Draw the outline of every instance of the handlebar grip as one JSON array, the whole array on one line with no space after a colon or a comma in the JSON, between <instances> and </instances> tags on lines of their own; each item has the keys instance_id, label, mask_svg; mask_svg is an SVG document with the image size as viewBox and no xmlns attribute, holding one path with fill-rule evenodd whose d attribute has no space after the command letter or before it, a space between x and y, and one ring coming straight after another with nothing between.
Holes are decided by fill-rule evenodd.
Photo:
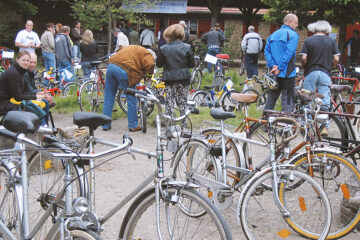
<instances>
[{"instance_id":1,"label":"handlebar grip","mask_svg":"<svg viewBox=\"0 0 360 240\"><path fill-rule=\"evenodd\" d=\"M15 133L6 129L1 129L0 132L0 136L11 139L12 140L16 142L17 140L17 138L20 133Z\"/></svg>"},{"instance_id":2,"label":"handlebar grip","mask_svg":"<svg viewBox=\"0 0 360 240\"><path fill-rule=\"evenodd\" d=\"M11 98L10 101L12 103L18 105L22 104L21 103L20 101L16 101L15 98Z\"/></svg>"},{"instance_id":3,"label":"handlebar grip","mask_svg":"<svg viewBox=\"0 0 360 240\"><path fill-rule=\"evenodd\" d=\"M287 117L276 117L273 123L280 122L289 122L295 125L296 129L295 133L291 136L285 139L283 139L282 143L286 143L289 142L297 137L300 132L301 127L300 125L295 119Z\"/></svg>"},{"instance_id":4,"label":"handlebar grip","mask_svg":"<svg viewBox=\"0 0 360 240\"><path fill-rule=\"evenodd\" d=\"M127 88L125 92L127 93L125 94L133 95L138 94L142 95L147 96L147 93L144 91L137 90L132 88Z\"/></svg>"}]
</instances>

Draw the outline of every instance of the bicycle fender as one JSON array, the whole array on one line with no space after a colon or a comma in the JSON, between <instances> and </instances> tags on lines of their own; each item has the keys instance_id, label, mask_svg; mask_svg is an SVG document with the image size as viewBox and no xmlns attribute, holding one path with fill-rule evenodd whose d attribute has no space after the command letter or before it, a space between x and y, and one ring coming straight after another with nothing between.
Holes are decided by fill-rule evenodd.
<instances>
[{"instance_id":1,"label":"bicycle fender","mask_svg":"<svg viewBox=\"0 0 360 240\"><path fill-rule=\"evenodd\" d=\"M313 152L325 152L337 155L340 155L345 158L344 156L343 156L341 151L337 149L328 148L324 148L318 147L320 148L316 148L310 151ZM305 155L307 154L305 150L302 151L291 158L290 159L288 162L290 163L295 160L299 158L300 156Z\"/></svg>"}]
</instances>

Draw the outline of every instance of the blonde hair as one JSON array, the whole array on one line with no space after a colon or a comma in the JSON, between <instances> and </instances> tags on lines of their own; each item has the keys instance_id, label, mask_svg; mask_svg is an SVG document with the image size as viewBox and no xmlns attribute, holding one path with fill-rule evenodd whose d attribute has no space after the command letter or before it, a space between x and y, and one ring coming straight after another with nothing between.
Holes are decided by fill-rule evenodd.
<instances>
[{"instance_id":1,"label":"blonde hair","mask_svg":"<svg viewBox=\"0 0 360 240\"><path fill-rule=\"evenodd\" d=\"M177 40L183 41L185 37L185 32L183 26L179 24L174 24L166 28L163 34L164 39L168 42L173 42Z\"/></svg>"},{"instance_id":2,"label":"blonde hair","mask_svg":"<svg viewBox=\"0 0 360 240\"><path fill-rule=\"evenodd\" d=\"M86 44L90 44L94 41L93 36L93 34L91 30L87 30L83 33L82 42L82 43Z\"/></svg>"},{"instance_id":3,"label":"blonde hair","mask_svg":"<svg viewBox=\"0 0 360 240\"><path fill-rule=\"evenodd\" d=\"M16 58L17 60L24 56L24 55L28 55L31 59L31 56L29 52L25 50L21 50L17 56Z\"/></svg>"},{"instance_id":4,"label":"blonde hair","mask_svg":"<svg viewBox=\"0 0 360 240\"><path fill-rule=\"evenodd\" d=\"M60 30L60 33L66 33L70 32L70 27L68 26L62 26Z\"/></svg>"}]
</instances>

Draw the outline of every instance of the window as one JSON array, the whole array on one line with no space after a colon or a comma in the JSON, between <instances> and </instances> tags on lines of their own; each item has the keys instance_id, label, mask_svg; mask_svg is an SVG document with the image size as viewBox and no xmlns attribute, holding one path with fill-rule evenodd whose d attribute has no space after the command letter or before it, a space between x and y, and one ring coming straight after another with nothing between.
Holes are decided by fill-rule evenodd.
<instances>
[{"instance_id":1,"label":"window","mask_svg":"<svg viewBox=\"0 0 360 240\"><path fill-rule=\"evenodd\" d=\"M196 35L198 31L198 24L197 20L193 20L195 19L191 20L188 20L187 23L189 30L189 34L192 35Z\"/></svg>"}]
</instances>

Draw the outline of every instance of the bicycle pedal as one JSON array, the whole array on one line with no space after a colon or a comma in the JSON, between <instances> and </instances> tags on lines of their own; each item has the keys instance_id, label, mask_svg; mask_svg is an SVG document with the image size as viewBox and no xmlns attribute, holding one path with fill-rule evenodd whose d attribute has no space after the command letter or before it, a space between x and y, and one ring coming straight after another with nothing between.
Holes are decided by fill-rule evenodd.
<instances>
[{"instance_id":1,"label":"bicycle pedal","mask_svg":"<svg viewBox=\"0 0 360 240\"><path fill-rule=\"evenodd\" d=\"M117 109L113 109L112 113L113 112L117 112Z\"/></svg>"},{"instance_id":2,"label":"bicycle pedal","mask_svg":"<svg viewBox=\"0 0 360 240\"><path fill-rule=\"evenodd\" d=\"M225 197L229 197L233 195L233 193L234 193L232 188L224 188L220 189L220 191L221 195Z\"/></svg>"},{"instance_id":3,"label":"bicycle pedal","mask_svg":"<svg viewBox=\"0 0 360 240\"><path fill-rule=\"evenodd\" d=\"M220 147L215 146L211 147L211 148L209 152L211 156L218 157L222 156L222 148Z\"/></svg>"},{"instance_id":4,"label":"bicycle pedal","mask_svg":"<svg viewBox=\"0 0 360 240\"><path fill-rule=\"evenodd\" d=\"M262 194L265 192L265 188L262 186L258 186L255 191L254 194L256 196L264 195Z\"/></svg>"}]
</instances>

